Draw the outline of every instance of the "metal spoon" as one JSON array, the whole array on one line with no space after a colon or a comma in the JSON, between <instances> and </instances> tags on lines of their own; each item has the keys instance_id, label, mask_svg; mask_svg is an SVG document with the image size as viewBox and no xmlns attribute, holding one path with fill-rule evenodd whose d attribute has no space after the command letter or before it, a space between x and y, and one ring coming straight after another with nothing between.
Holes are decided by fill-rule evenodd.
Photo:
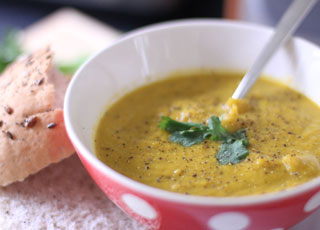
<instances>
[{"instance_id":1,"label":"metal spoon","mask_svg":"<svg viewBox=\"0 0 320 230\"><path fill-rule=\"evenodd\" d=\"M269 60L273 55L291 36L298 27L299 25L306 16L317 2L319 0L295 0L289 7L285 13L282 17L279 23L275 32L249 70L243 78L231 98L238 99L243 98L251 88L259 76L264 67Z\"/></svg>"}]
</instances>

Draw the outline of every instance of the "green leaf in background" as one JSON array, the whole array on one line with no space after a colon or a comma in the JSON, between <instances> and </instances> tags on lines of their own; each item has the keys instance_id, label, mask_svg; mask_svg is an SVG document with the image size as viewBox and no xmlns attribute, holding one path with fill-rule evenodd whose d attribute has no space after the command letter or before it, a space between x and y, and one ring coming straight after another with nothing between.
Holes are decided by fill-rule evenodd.
<instances>
[{"instance_id":1,"label":"green leaf in background","mask_svg":"<svg viewBox=\"0 0 320 230\"><path fill-rule=\"evenodd\" d=\"M59 71L66 75L73 75L79 68L88 58L88 55L86 55L78 58L71 62L67 63L59 63L57 64Z\"/></svg>"},{"instance_id":2,"label":"green leaf in background","mask_svg":"<svg viewBox=\"0 0 320 230\"><path fill-rule=\"evenodd\" d=\"M17 59L23 52L21 45L19 42L18 35L18 30L14 29L10 29L5 35L1 43L0 44L0 74L4 71L6 67ZM88 56L89 55L84 55L68 63L60 63L58 64L58 68L63 74L68 75L73 75L82 64L87 60Z\"/></svg>"},{"instance_id":3,"label":"green leaf in background","mask_svg":"<svg viewBox=\"0 0 320 230\"><path fill-rule=\"evenodd\" d=\"M16 60L16 59L22 52L22 50L18 40L18 31L14 29L10 29L5 35L0 45L0 74L4 71L7 66Z\"/></svg>"}]
</instances>

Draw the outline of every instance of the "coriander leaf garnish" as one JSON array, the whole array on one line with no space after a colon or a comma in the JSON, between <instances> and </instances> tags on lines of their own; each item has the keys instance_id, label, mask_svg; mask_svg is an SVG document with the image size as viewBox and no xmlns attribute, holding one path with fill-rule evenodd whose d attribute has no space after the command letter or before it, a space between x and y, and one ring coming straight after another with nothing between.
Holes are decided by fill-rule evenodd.
<instances>
[{"instance_id":1,"label":"coriander leaf garnish","mask_svg":"<svg viewBox=\"0 0 320 230\"><path fill-rule=\"evenodd\" d=\"M239 130L233 133L232 136L233 134L234 139L238 140L242 140L244 145L247 146L249 145L249 142L248 142L245 129L239 129Z\"/></svg>"},{"instance_id":2,"label":"coriander leaf garnish","mask_svg":"<svg viewBox=\"0 0 320 230\"><path fill-rule=\"evenodd\" d=\"M236 164L240 162L247 157L248 153L248 141L245 129L241 129L231 134L223 127L219 118L215 116L210 117L208 121L208 126L200 123L186 122L180 122L172 119L166 116L162 116L159 122L159 127L164 130L168 131L171 135L169 136L169 140L175 143L188 147L193 145L198 144L204 141L208 138L215 141L221 141L222 143L216 157L219 163L223 165L226 164Z\"/></svg>"},{"instance_id":3,"label":"coriander leaf garnish","mask_svg":"<svg viewBox=\"0 0 320 230\"><path fill-rule=\"evenodd\" d=\"M194 130L190 129L192 130L176 131L170 134L169 140L173 142L178 143L184 146L188 147L203 142L210 133L202 130L198 130L196 129Z\"/></svg>"},{"instance_id":4,"label":"coriander leaf garnish","mask_svg":"<svg viewBox=\"0 0 320 230\"><path fill-rule=\"evenodd\" d=\"M204 125L199 123L185 122L179 122L170 118L171 117L163 116L162 116L160 121L159 122L159 126L160 128L170 132L181 131L192 129L208 129L208 127Z\"/></svg>"},{"instance_id":5,"label":"coriander leaf garnish","mask_svg":"<svg viewBox=\"0 0 320 230\"><path fill-rule=\"evenodd\" d=\"M216 155L216 159L217 157L219 163L223 165L226 164L235 164L240 163L240 161L246 158L249 152L248 151L246 147L246 145L244 145L243 140L235 140L234 142L230 143L224 143L221 145L219 150L217 154Z\"/></svg>"},{"instance_id":6,"label":"coriander leaf garnish","mask_svg":"<svg viewBox=\"0 0 320 230\"><path fill-rule=\"evenodd\" d=\"M219 118L215 116L213 116L208 120L208 124L210 131L211 129L211 135L210 139L213 140L220 141L224 141L229 138L230 134L221 124L221 122Z\"/></svg>"}]
</instances>

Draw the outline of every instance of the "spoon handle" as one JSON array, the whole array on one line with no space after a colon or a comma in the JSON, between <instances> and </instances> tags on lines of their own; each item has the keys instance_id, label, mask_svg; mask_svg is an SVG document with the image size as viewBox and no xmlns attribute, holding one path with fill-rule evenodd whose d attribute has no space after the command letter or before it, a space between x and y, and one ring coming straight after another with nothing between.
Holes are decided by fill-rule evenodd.
<instances>
[{"instance_id":1,"label":"spoon handle","mask_svg":"<svg viewBox=\"0 0 320 230\"><path fill-rule=\"evenodd\" d=\"M243 98L247 93L255 82L260 74L263 68L275 52L287 41L297 28L301 22L309 12L318 0L295 0L289 7L281 19L274 34L260 53L258 57L243 78L231 98L238 99Z\"/></svg>"}]
</instances>

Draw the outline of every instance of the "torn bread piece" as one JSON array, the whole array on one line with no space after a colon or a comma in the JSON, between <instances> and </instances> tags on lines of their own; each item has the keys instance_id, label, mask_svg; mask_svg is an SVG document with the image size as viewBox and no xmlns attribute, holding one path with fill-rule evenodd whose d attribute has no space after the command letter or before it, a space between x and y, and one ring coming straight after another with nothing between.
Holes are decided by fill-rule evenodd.
<instances>
[{"instance_id":1,"label":"torn bread piece","mask_svg":"<svg viewBox=\"0 0 320 230\"><path fill-rule=\"evenodd\" d=\"M16 181L21 181L31 174L33 174L52 163L57 162L71 155L75 151L67 136L64 125L62 109L57 108L62 106L63 98L68 81L59 75L52 65L52 52L47 48L34 53L34 54L17 61L7 68L0 78L0 185L5 186Z\"/></svg>"}]
</instances>

